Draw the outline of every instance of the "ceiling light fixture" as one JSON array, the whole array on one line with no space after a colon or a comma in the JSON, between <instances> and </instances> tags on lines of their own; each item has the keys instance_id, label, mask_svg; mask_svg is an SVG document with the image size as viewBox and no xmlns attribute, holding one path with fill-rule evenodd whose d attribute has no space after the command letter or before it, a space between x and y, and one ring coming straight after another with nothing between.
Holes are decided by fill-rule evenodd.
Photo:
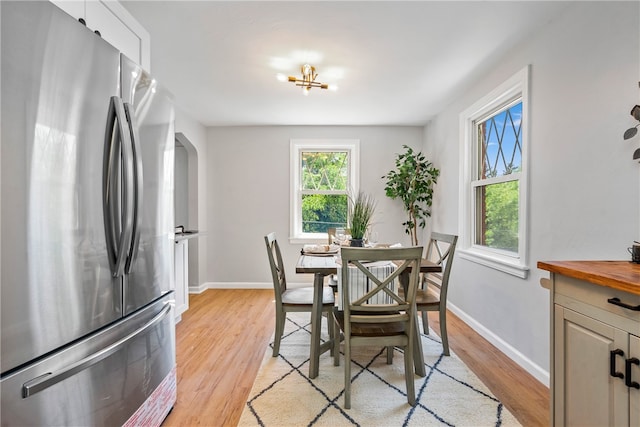
<instances>
[{"instance_id":1,"label":"ceiling light fixture","mask_svg":"<svg viewBox=\"0 0 640 427\"><path fill-rule=\"evenodd\" d=\"M293 76L289 76L288 79L289 82L294 82L297 86L302 87L304 95L308 95L310 89L314 87L324 89L328 89L329 85L314 81L318 75L314 67L308 64L303 64L301 68L302 79L299 79Z\"/></svg>"}]
</instances>

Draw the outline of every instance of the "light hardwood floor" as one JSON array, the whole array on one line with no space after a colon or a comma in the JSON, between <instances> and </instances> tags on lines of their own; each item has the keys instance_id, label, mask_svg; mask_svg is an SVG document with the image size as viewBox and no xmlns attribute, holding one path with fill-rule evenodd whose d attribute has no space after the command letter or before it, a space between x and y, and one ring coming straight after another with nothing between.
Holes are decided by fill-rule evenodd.
<instances>
[{"instance_id":1,"label":"light hardwood floor","mask_svg":"<svg viewBox=\"0 0 640 427\"><path fill-rule=\"evenodd\" d=\"M249 392L274 329L273 290L208 290L198 295L190 295L190 309L184 313L176 331L177 351L178 401L162 426L236 426L244 407ZM549 426L549 390L471 329L457 317L449 313L447 322L450 347L505 405L524 426ZM437 313L430 313L429 319L432 328L439 332Z\"/></svg>"}]
</instances>

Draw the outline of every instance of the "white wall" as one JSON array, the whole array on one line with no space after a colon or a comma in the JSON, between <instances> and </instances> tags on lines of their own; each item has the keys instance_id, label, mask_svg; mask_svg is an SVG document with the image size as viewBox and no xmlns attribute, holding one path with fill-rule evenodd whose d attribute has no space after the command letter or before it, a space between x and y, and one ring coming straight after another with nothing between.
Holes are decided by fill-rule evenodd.
<instances>
[{"instance_id":1,"label":"white wall","mask_svg":"<svg viewBox=\"0 0 640 427\"><path fill-rule=\"evenodd\" d=\"M189 209L188 216L188 223L184 225L191 229L199 229L203 234L198 238L189 240L189 289L200 289L205 280L208 260L207 207L208 194L207 189L207 154L208 148L206 138L206 128L180 109L176 107L175 132L188 141L181 141L186 148L189 163L188 180L188 205L197 205L197 209Z\"/></svg>"},{"instance_id":2,"label":"white wall","mask_svg":"<svg viewBox=\"0 0 640 427\"><path fill-rule=\"evenodd\" d=\"M188 213L189 209L188 200L188 155L187 151L183 146L176 143L175 150L174 188L174 195L175 215L174 219L175 225L188 225Z\"/></svg>"},{"instance_id":3,"label":"white wall","mask_svg":"<svg viewBox=\"0 0 640 427\"><path fill-rule=\"evenodd\" d=\"M434 199L433 227L444 232L457 232L460 226L458 222L459 164L459 113L526 65L531 64L529 225L530 275L525 281L457 257L453 266L449 300L459 314L541 380L548 383L549 357L549 292L538 284L549 273L536 269L538 260L587 259L628 259L627 246L640 236L639 220L640 166L631 159L640 137L631 142L622 140L623 131L634 124L629 112L638 101L638 85L640 65L639 2L581 2L572 4L564 14L506 55L490 72L479 76L465 91L465 95L455 100L425 128L425 148L442 172Z\"/></svg>"},{"instance_id":4,"label":"white wall","mask_svg":"<svg viewBox=\"0 0 640 427\"><path fill-rule=\"evenodd\" d=\"M351 138L360 140L360 185L362 190L372 194L378 202L375 220L381 241L411 243L402 228L403 214L400 202L388 199L384 194L384 181L381 177L393 168L396 153L401 152L403 143L418 150L422 146L423 127L383 127L278 126L274 127L217 127L208 129L208 184L210 248L207 277L211 287L240 286L272 286L264 240L266 234L275 230L288 267L286 271L288 283L312 282L312 275L295 275L295 264L302 245L289 245L289 158L290 138Z\"/></svg>"}]
</instances>

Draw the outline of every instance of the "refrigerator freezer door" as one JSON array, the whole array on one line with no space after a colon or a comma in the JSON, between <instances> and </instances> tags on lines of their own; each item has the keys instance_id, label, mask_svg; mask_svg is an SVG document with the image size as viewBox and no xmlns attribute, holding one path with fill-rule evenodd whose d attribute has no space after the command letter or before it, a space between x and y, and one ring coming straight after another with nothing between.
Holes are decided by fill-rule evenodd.
<instances>
[{"instance_id":1,"label":"refrigerator freezer door","mask_svg":"<svg viewBox=\"0 0 640 427\"><path fill-rule=\"evenodd\" d=\"M175 333L172 294L165 298L89 337L67 348L14 373L1 380L2 408L2 425L13 426L119 426L125 424L135 412L138 420L133 425L159 425L176 401L175 369Z\"/></svg>"},{"instance_id":2,"label":"refrigerator freezer door","mask_svg":"<svg viewBox=\"0 0 640 427\"><path fill-rule=\"evenodd\" d=\"M122 317L122 279L113 279L106 251L102 198L102 172L106 121L111 95L119 95L119 53L96 35L49 2L0 2L1 24L1 206L1 369L3 373L85 335Z\"/></svg>"},{"instance_id":3,"label":"refrigerator freezer door","mask_svg":"<svg viewBox=\"0 0 640 427\"><path fill-rule=\"evenodd\" d=\"M174 251L174 203L173 199L174 177L174 111L170 95L153 79L135 63L122 55L121 59L122 73L122 98L131 120L136 170L136 203L138 207L134 222L134 236L131 251L131 257L127 265L124 286L124 300L125 314L130 313L149 302L173 289L174 273L173 255Z\"/></svg>"}]
</instances>

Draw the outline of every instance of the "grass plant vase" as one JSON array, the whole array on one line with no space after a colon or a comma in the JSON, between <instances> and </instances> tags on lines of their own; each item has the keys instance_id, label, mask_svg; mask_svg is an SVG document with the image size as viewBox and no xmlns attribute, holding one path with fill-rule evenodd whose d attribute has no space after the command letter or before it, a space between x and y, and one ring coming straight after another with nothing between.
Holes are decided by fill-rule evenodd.
<instances>
[{"instance_id":1,"label":"grass plant vase","mask_svg":"<svg viewBox=\"0 0 640 427\"><path fill-rule=\"evenodd\" d=\"M351 246L364 246L363 242L364 236L371 223L372 218L374 214L376 206L376 202L374 198L361 191L357 195L352 201L348 215L348 220L350 227L352 239L351 240Z\"/></svg>"}]
</instances>

